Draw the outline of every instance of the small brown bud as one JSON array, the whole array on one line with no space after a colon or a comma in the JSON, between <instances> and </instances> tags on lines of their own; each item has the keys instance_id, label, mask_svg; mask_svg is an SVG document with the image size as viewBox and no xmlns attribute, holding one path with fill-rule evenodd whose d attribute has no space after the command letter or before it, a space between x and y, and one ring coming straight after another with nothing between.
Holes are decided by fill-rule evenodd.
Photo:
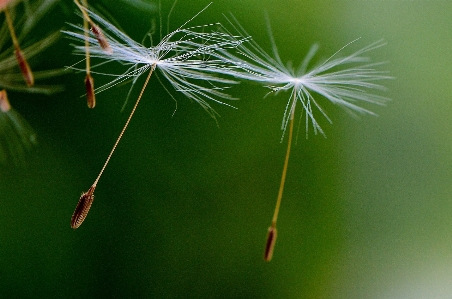
<instances>
[{"instance_id":1,"label":"small brown bud","mask_svg":"<svg viewBox=\"0 0 452 299\"><path fill-rule=\"evenodd\" d=\"M27 61L21 49L17 46L16 45L15 51L15 55L19 65L21 71L23 76L26 83L29 87L34 85L34 77L30 67L29 66Z\"/></svg>"},{"instance_id":2,"label":"small brown bud","mask_svg":"<svg viewBox=\"0 0 452 299\"><path fill-rule=\"evenodd\" d=\"M277 231L276 227L272 226L270 226L268 230L268 234L266 243L265 248L264 256L264 260L268 262L271 261L273 254L275 244L277 236Z\"/></svg>"},{"instance_id":3,"label":"small brown bud","mask_svg":"<svg viewBox=\"0 0 452 299\"><path fill-rule=\"evenodd\" d=\"M77 228L82 224L86 217L89 211L91 206L94 199L94 193L96 186L93 185L87 192L82 194L74 212L71 219L71 228L75 229Z\"/></svg>"},{"instance_id":4,"label":"small brown bud","mask_svg":"<svg viewBox=\"0 0 452 299\"><path fill-rule=\"evenodd\" d=\"M85 79L86 94L87 100L87 106L90 108L94 108L96 104L94 88L94 80L90 74L87 74L86 78Z\"/></svg>"},{"instance_id":5,"label":"small brown bud","mask_svg":"<svg viewBox=\"0 0 452 299\"><path fill-rule=\"evenodd\" d=\"M105 36L100 28L95 24L91 22L91 29L93 33L98 41L101 48L108 54L112 54L113 52L113 51L108 42Z\"/></svg>"},{"instance_id":6,"label":"small brown bud","mask_svg":"<svg viewBox=\"0 0 452 299\"><path fill-rule=\"evenodd\" d=\"M7 95L6 90L1 90L0 93L0 110L5 113L9 111L11 108L10 103L9 103Z\"/></svg>"}]
</instances>

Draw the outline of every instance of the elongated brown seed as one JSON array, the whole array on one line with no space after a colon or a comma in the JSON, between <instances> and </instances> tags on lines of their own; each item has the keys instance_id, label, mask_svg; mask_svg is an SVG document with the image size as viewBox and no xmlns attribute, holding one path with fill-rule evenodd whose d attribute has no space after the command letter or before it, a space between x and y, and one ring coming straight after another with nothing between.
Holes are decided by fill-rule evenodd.
<instances>
[{"instance_id":1,"label":"elongated brown seed","mask_svg":"<svg viewBox=\"0 0 452 299\"><path fill-rule=\"evenodd\" d=\"M10 103L9 103L7 95L6 90L1 90L0 93L0 110L4 113L8 112L11 108Z\"/></svg>"},{"instance_id":2,"label":"elongated brown seed","mask_svg":"<svg viewBox=\"0 0 452 299\"><path fill-rule=\"evenodd\" d=\"M5 7L4 10L6 22L8 24L8 28L15 48L14 52L25 81L28 86L34 86L34 78L33 74L23 53L21 49L14 29L13 22L8 7ZM7 6L9 2L4 5Z\"/></svg>"},{"instance_id":3,"label":"elongated brown seed","mask_svg":"<svg viewBox=\"0 0 452 299\"><path fill-rule=\"evenodd\" d=\"M265 246L264 259L264 260L268 262L271 261L273 254L275 244L277 236L277 231L276 227L272 226L270 226L268 230L267 241Z\"/></svg>"},{"instance_id":4,"label":"elongated brown seed","mask_svg":"<svg viewBox=\"0 0 452 299\"><path fill-rule=\"evenodd\" d=\"M87 192L82 194L74 212L71 219L71 228L75 229L77 228L82 224L86 217L91 207L92 203L94 199L94 192L96 187L94 184Z\"/></svg>"},{"instance_id":5,"label":"elongated brown seed","mask_svg":"<svg viewBox=\"0 0 452 299\"><path fill-rule=\"evenodd\" d=\"M91 26L91 30L95 36L99 43L99 44L104 51L108 54L112 54L113 52L113 51L104 35L102 31L97 25L92 22L90 22Z\"/></svg>"},{"instance_id":6,"label":"elongated brown seed","mask_svg":"<svg viewBox=\"0 0 452 299\"><path fill-rule=\"evenodd\" d=\"M96 104L94 88L94 81L93 77L89 74L87 74L85 79L85 83L87 102L87 106L90 108L94 108Z\"/></svg>"},{"instance_id":7,"label":"elongated brown seed","mask_svg":"<svg viewBox=\"0 0 452 299\"><path fill-rule=\"evenodd\" d=\"M19 65L19 67L26 83L29 87L34 85L34 77L30 67L22 51L19 47L15 46L15 55Z\"/></svg>"}]
</instances>

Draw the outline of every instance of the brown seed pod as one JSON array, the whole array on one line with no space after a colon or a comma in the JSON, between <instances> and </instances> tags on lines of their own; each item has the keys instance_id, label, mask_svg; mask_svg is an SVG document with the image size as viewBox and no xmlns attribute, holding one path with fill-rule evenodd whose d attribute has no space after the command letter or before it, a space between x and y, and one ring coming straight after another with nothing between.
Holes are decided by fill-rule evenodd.
<instances>
[{"instance_id":1,"label":"brown seed pod","mask_svg":"<svg viewBox=\"0 0 452 299\"><path fill-rule=\"evenodd\" d=\"M267 242L266 243L264 255L264 260L268 262L271 261L273 254L275 244L277 236L277 231L276 227L272 226L270 226L268 230Z\"/></svg>"},{"instance_id":2,"label":"brown seed pod","mask_svg":"<svg viewBox=\"0 0 452 299\"><path fill-rule=\"evenodd\" d=\"M96 104L94 88L94 81L93 77L89 74L88 73L85 79L85 84L87 100L87 106L90 108L94 108Z\"/></svg>"},{"instance_id":3,"label":"brown seed pod","mask_svg":"<svg viewBox=\"0 0 452 299\"><path fill-rule=\"evenodd\" d=\"M16 45L15 51L15 55L21 71L23 76L26 83L29 87L34 85L34 77L30 67L21 49L17 46Z\"/></svg>"},{"instance_id":4,"label":"brown seed pod","mask_svg":"<svg viewBox=\"0 0 452 299\"><path fill-rule=\"evenodd\" d=\"M90 22L91 26L91 30L95 36L98 41L101 48L108 54L112 54L113 52L113 51L108 42L105 36L102 31L97 25L92 22Z\"/></svg>"},{"instance_id":5,"label":"brown seed pod","mask_svg":"<svg viewBox=\"0 0 452 299\"><path fill-rule=\"evenodd\" d=\"M77 228L82 224L86 217L91 207L92 203L94 199L94 193L96 186L93 185L87 192L82 194L74 212L71 219L71 228L75 229Z\"/></svg>"}]
</instances>

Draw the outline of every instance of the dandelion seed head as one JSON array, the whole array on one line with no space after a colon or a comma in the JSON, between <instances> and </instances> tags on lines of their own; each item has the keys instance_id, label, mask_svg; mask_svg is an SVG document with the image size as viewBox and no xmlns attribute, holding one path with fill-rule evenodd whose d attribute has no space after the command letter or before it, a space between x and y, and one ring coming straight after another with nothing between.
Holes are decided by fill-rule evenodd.
<instances>
[{"instance_id":1,"label":"dandelion seed head","mask_svg":"<svg viewBox=\"0 0 452 299\"><path fill-rule=\"evenodd\" d=\"M103 18L91 11L87 11L89 15L103 30L104 36L111 49L111 53L106 53L102 48L93 31L89 32L89 39L91 57L103 60L98 66L114 62L119 63L127 67L126 71L121 74L103 74L116 77L112 81L96 89L96 94L125 81L135 80L154 65L158 74L164 78L173 88L192 100L200 104L213 118L215 114L208 101L212 101L230 106L221 100L233 98L224 92L228 85L237 83L233 78L227 79L223 75L229 75L236 66L224 57L223 53L226 49L235 48L248 39L247 38L222 32L218 23L187 27L188 23L192 21L194 17L175 30L163 36L157 44L147 47L133 40ZM64 31L76 41L84 41L85 35L82 26L72 25L75 31ZM80 45L75 47L75 54L84 55L84 46ZM94 73L97 66L93 65Z\"/></svg>"},{"instance_id":2,"label":"dandelion seed head","mask_svg":"<svg viewBox=\"0 0 452 299\"><path fill-rule=\"evenodd\" d=\"M228 54L231 61L237 61L237 77L247 80L259 82L270 88L272 93L278 93L285 90L290 93L284 114L282 123L283 137L292 111L297 103L301 105L306 118L306 133L312 125L315 134L324 133L316 119L315 109L331 123L320 102L324 99L344 109L350 114L375 114L369 110L360 106L364 102L381 105L387 102L388 98L375 94L375 90L384 90L383 86L379 84L379 81L392 78L384 71L377 70L382 63L372 63L370 58L364 55L369 52L381 47L386 44L381 40L373 43L351 54L344 56L340 56L349 45L355 41L349 43L320 64L311 67L311 63L320 46L314 44L298 68L294 70L291 64L283 64L272 36L273 56L264 51L255 41L238 46L236 53ZM239 24L233 27L242 34L247 34Z\"/></svg>"}]
</instances>

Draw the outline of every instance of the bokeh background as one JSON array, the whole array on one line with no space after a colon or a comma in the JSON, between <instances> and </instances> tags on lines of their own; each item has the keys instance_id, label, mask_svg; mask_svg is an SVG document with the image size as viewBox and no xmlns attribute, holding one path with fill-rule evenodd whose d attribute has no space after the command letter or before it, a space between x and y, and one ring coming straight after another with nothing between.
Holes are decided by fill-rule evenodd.
<instances>
[{"instance_id":1,"label":"bokeh background","mask_svg":"<svg viewBox=\"0 0 452 299\"><path fill-rule=\"evenodd\" d=\"M99 94L97 108L88 110L84 97L84 74L74 72L43 82L64 85L66 91L49 96L9 92L10 102L37 132L39 144L27 157L27 165L20 167L7 163L0 168L0 298L410 298L452 298L452 145L450 116L452 111L452 2L445 0L359 0L331 1L221 0L214 3L192 23L225 22L223 14L232 13L260 45L271 51L264 16L268 14L281 58L299 64L313 43L320 43L319 58L326 58L357 37L362 38L344 50L349 53L382 38L389 44L369 54L376 61L388 61L383 67L396 79L383 83L389 89L384 94L392 99L386 107L368 106L380 116L354 119L336 107L325 105L334 124L319 120L328 137L301 134L293 148L278 225L279 235L273 260L268 264L263 261L263 249L277 194L286 147L281 141L280 124L288 95L265 96L267 90L244 82L230 91L241 100L233 103L238 109L212 104L219 114L218 125L198 105L174 93L179 107L174 115L175 103L153 77L129 128L98 185L94 204L84 224L75 231L70 228L70 219L81 193L89 188L101 167L131 108L131 103L120 113L130 85L118 86ZM139 41L159 18L158 3L135 1L93 1L89 3L120 25L129 36ZM71 41L62 37L56 44L30 63L34 69L60 68L74 64L83 58L71 55ZM65 22L81 23L73 2L59 3L34 30L30 38L40 39L45 32L66 27ZM170 27L175 29L207 5L207 0L187 1L179 0L171 16ZM165 20L173 1L161 1L161 13ZM108 82L109 78L95 76L96 85Z\"/></svg>"}]
</instances>

